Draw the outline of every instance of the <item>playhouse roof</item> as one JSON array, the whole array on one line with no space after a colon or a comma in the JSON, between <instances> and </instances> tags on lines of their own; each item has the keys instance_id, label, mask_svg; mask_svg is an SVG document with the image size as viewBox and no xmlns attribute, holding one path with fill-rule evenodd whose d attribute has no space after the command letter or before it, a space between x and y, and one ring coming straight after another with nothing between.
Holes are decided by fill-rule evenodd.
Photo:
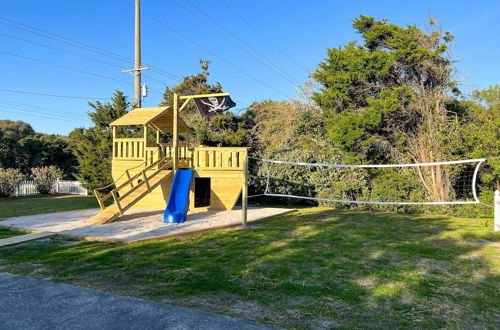
<instances>
[{"instance_id":1,"label":"playhouse roof","mask_svg":"<svg viewBox=\"0 0 500 330\"><path fill-rule=\"evenodd\" d=\"M145 125L150 125L158 129L163 132L172 132L173 112L171 107L150 107L148 108L137 108L114 121L110 125L111 127L116 126ZM180 129L190 130L186 123L179 116L178 123Z\"/></svg>"}]
</instances>

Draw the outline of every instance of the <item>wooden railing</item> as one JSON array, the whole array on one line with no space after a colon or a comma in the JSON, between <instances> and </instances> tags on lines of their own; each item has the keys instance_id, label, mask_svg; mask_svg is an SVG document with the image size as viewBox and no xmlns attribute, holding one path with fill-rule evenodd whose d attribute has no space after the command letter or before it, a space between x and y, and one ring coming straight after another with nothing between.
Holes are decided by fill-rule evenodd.
<instances>
[{"instance_id":1,"label":"wooden railing","mask_svg":"<svg viewBox=\"0 0 500 330\"><path fill-rule=\"evenodd\" d=\"M235 147L190 147L182 144L178 147L179 157L179 161L185 163L185 165L193 168L205 170L243 170L243 160L247 155L247 148ZM140 138L122 138L115 139L113 153L114 159L121 160L144 160L146 165L149 166L162 158L173 159L173 147L169 144L158 144L152 143L152 145L144 146L144 140Z\"/></svg>"},{"instance_id":2,"label":"wooden railing","mask_svg":"<svg viewBox=\"0 0 500 330\"><path fill-rule=\"evenodd\" d=\"M99 205L102 210L105 208L105 201L112 197L121 215L123 212L123 208L120 202L138 188L143 185L150 189L149 180L155 176L161 171L172 166L172 161L165 158L163 158L154 162L131 177L129 171L137 167L129 169L119 178L109 185L94 190L94 193L97 199ZM100 191L113 185L117 185L117 186L108 193L104 195L101 195ZM119 185L116 184L123 175L127 175L127 180ZM120 195L120 191L130 185L130 188L125 192ZM139 178L143 179L134 185L134 181ZM147 174L149 170L154 170L154 172Z\"/></svg>"},{"instance_id":3,"label":"wooden railing","mask_svg":"<svg viewBox=\"0 0 500 330\"><path fill-rule=\"evenodd\" d=\"M181 145L178 147L179 153L179 160L187 163L189 165L187 166L192 166L193 152L193 148L191 148L186 145ZM160 144L159 149L160 147L160 155L171 158L173 158L173 147L169 144Z\"/></svg>"},{"instance_id":4,"label":"wooden railing","mask_svg":"<svg viewBox=\"0 0 500 330\"><path fill-rule=\"evenodd\" d=\"M113 159L141 160L144 159L144 154L145 150L144 145L144 138L115 138L113 144Z\"/></svg>"},{"instance_id":5,"label":"wooden railing","mask_svg":"<svg viewBox=\"0 0 500 330\"><path fill-rule=\"evenodd\" d=\"M243 170L244 164L243 160L247 155L247 148L229 147L196 147L193 152L193 167L197 169L206 170L217 170L221 169L228 170Z\"/></svg>"},{"instance_id":6,"label":"wooden railing","mask_svg":"<svg viewBox=\"0 0 500 330\"><path fill-rule=\"evenodd\" d=\"M160 153L158 147L154 146L156 147L146 147L145 154L145 162L147 166L148 166L154 163L160 159L166 157Z\"/></svg>"}]
</instances>

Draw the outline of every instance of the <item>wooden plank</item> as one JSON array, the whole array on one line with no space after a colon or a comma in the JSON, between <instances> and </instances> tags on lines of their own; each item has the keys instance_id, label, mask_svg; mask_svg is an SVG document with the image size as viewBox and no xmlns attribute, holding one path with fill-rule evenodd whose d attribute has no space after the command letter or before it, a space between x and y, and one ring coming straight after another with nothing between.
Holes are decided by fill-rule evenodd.
<instances>
[{"instance_id":1,"label":"wooden plank","mask_svg":"<svg viewBox=\"0 0 500 330\"><path fill-rule=\"evenodd\" d=\"M232 151L231 154L231 168L237 168L237 153L236 151Z\"/></svg>"},{"instance_id":2,"label":"wooden plank","mask_svg":"<svg viewBox=\"0 0 500 330\"><path fill-rule=\"evenodd\" d=\"M56 235L56 233L52 232L41 232L37 233L34 233L17 236L11 237L10 238L0 239L0 247L3 247L26 242L43 238L50 237Z\"/></svg>"},{"instance_id":3,"label":"wooden plank","mask_svg":"<svg viewBox=\"0 0 500 330\"><path fill-rule=\"evenodd\" d=\"M114 141L119 142L130 142L128 141L137 142L142 142L143 140L143 138L115 138Z\"/></svg>"},{"instance_id":4,"label":"wooden plank","mask_svg":"<svg viewBox=\"0 0 500 330\"><path fill-rule=\"evenodd\" d=\"M181 96L179 97L182 101L183 100L194 98L214 97L221 96L229 96L230 94L226 92L222 92L222 93L202 94L194 95L189 95Z\"/></svg>"},{"instance_id":5,"label":"wooden plank","mask_svg":"<svg viewBox=\"0 0 500 330\"><path fill-rule=\"evenodd\" d=\"M173 173L172 171L164 170L158 170L149 176L149 181L150 189L146 189L144 180L140 185L134 187L134 191L120 197L120 206L116 203L111 205L104 210L100 212L95 216L87 221L90 223L102 224L111 222L115 220L126 211L146 196L149 196L149 193L158 186L165 180L172 177ZM116 201L119 198L115 198Z\"/></svg>"}]
</instances>

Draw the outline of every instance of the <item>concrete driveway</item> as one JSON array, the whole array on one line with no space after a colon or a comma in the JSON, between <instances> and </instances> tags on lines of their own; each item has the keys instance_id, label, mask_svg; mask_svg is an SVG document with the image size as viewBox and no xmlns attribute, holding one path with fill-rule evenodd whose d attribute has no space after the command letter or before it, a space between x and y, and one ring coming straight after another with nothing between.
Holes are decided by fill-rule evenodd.
<instances>
[{"instance_id":1,"label":"concrete driveway","mask_svg":"<svg viewBox=\"0 0 500 330\"><path fill-rule=\"evenodd\" d=\"M138 329L143 330L156 329L275 329L272 327L216 314L128 297L62 284L21 276L4 273L0 273L0 329L118 329Z\"/></svg>"}]
</instances>

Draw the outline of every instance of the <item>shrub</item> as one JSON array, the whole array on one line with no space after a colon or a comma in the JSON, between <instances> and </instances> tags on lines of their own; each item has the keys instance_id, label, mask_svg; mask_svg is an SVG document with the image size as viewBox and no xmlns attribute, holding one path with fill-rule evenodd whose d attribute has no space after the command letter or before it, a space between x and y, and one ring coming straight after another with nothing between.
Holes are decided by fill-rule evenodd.
<instances>
[{"instance_id":1,"label":"shrub","mask_svg":"<svg viewBox=\"0 0 500 330\"><path fill-rule=\"evenodd\" d=\"M24 175L17 169L0 169L0 197L8 197L14 194L16 188L19 183L24 180Z\"/></svg>"},{"instance_id":2,"label":"shrub","mask_svg":"<svg viewBox=\"0 0 500 330\"><path fill-rule=\"evenodd\" d=\"M37 192L41 194L49 194L55 183L55 182L63 177L63 173L61 169L55 166L51 165L51 166L40 167L31 169L31 173Z\"/></svg>"}]
</instances>

